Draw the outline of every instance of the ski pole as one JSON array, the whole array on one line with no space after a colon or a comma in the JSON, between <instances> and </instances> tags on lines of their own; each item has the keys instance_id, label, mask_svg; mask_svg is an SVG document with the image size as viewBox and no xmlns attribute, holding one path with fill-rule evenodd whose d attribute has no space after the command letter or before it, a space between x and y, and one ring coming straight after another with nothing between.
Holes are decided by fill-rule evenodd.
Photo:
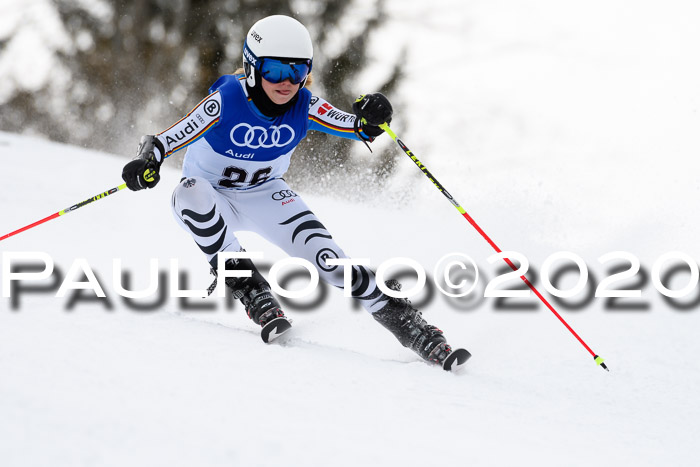
<instances>
[{"instance_id":1,"label":"ski pole","mask_svg":"<svg viewBox=\"0 0 700 467\"><path fill-rule=\"evenodd\" d=\"M4 240L12 236L16 235L32 228L63 215L74 211L79 208L126 188L126 183L110 189L109 190L94 196L61 211L55 213L42 219L0 237L0 241Z\"/></svg>"},{"instance_id":2,"label":"ski pole","mask_svg":"<svg viewBox=\"0 0 700 467\"><path fill-rule=\"evenodd\" d=\"M391 129L387 123L384 123L379 125L400 147L404 152L430 180L435 186L479 233L498 254L503 252L456 200L437 180L430 172L427 168L397 136ZM526 277L523 275L520 277L529 288L560 321L594 358L595 362L607 371L609 371L602 357L598 356L573 329ZM515 265L508 257L503 259L514 271L518 271Z\"/></svg>"}]
</instances>

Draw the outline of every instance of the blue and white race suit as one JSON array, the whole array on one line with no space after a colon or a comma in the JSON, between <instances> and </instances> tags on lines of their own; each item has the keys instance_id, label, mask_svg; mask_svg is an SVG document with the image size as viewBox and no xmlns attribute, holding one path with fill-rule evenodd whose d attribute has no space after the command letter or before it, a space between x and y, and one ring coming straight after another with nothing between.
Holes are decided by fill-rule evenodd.
<instances>
[{"instance_id":1,"label":"blue and white race suit","mask_svg":"<svg viewBox=\"0 0 700 467\"><path fill-rule=\"evenodd\" d=\"M182 119L157 136L166 150L164 158L181 149L188 148L183 164L183 179L174 191L172 201L174 215L182 227L189 232L210 263L215 262L218 252L237 252L243 249L234 231L253 231L280 247L291 256L303 258L315 265L321 278L335 287L343 287L343 267L327 265L326 258L348 258L326 229L298 194L291 190L282 177L288 168L293 151L309 130L317 130L351 139L372 140L361 132L354 132L355 116L337 109L323 99L312 95L308 89L302 88L294 105L278 118L267 118L257 109L247 94L244 77L240 75L224 75L211 87L210 94ZM382 308L388 299L377 287L373 272L362 266L352 266L352 296L358 299L371 314Z\"/></svg>"}]
</instances>

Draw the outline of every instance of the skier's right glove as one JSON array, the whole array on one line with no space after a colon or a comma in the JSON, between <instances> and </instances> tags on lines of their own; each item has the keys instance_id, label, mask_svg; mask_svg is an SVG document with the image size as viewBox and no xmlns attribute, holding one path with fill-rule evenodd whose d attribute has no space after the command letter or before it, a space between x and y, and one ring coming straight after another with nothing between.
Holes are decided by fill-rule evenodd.
<instances>
[{"instance_id":1,"label":"skier's right glove","mask_svg":"<svg viewBox=\"0 0 700 467\"><path fill-rule=\"evenodd\" d=\"M157 137L151 135L147 135L142 137L137 151L137 155L135 159L125 165L122 173L122 177L130 190L135 191L155 187L160 179L159 170L165 150L162 144Z\"/></svg>"}]
</instances>

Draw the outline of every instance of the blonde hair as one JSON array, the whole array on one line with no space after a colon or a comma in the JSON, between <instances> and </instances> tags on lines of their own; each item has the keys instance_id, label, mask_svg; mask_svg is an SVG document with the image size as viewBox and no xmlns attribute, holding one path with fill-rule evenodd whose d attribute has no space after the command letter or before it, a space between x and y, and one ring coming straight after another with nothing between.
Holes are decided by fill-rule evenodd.
<instances>
[{"instance_id":1,"label":"blonde hair","mask_svg":"<svg viewBox=\"0 0 700 467\"><path fill-rule=\"evenodd\" d=\"M313 76L312 72L310 72L306 80L304 87L306 88L310 88L313 83ZM240 68L236 69L233 74L235 75L244 74L245 74L244 68Z\"/></svg>"}]
</instances>

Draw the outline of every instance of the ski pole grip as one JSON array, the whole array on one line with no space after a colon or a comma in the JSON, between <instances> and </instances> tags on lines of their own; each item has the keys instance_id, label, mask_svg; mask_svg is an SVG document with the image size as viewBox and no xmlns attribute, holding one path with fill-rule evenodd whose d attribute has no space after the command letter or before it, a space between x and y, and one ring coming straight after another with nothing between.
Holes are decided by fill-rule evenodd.
<instances>
[{"instance_id":1,"label":"ski pole grip","mask_svg":"<svg viewBox=\"0 0 700 467\"><path fill-rule=\"evenodd\" d=\"M144 178L147 182L151 182L154 181L154 176L156 172L150 168L147 168L144 172Z\"/></svg>"},{"instance_id":2,"label":"ski pole grip","mask_svg":"<svg viewBox=\"0 0 700 467\"><path fill-rule=\"evenodd\" d=\"M379 127L380 128L386 132L392 139L396 141L397 137L397 136L389 126L389 124L385 122L385 123L380 124Z\"/></svg>"}]
</instances>

